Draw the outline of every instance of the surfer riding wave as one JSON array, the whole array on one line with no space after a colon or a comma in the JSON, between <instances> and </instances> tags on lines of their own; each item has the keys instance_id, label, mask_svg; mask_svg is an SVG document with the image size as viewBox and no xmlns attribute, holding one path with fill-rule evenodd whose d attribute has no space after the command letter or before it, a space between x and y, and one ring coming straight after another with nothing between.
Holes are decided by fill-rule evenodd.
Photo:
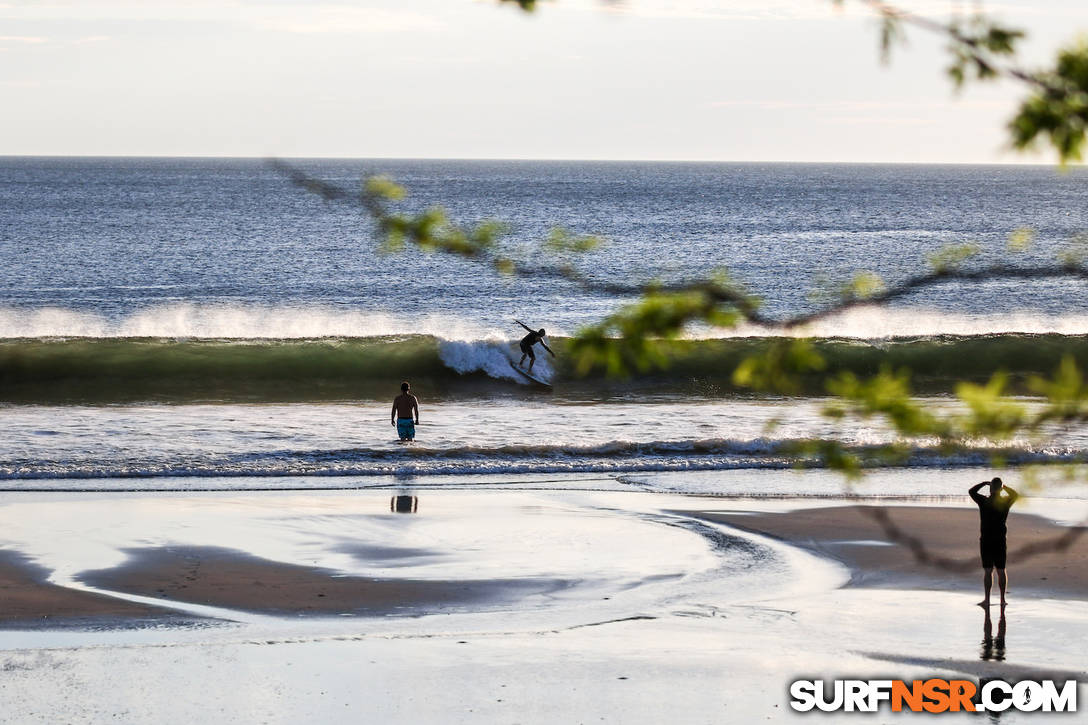
<instances>
[{"instance_id":1,"label":"surfer riding wave","mask_svg":"<svg viewBox=\"0 0 1088 725\"><path fill-rule=\"evenodd\" d=\"M518 364L519 367L523 366L526 356L530 359L528 370L531 372L536 361L536 357L533 350L533 346L538 343L555 358L555 353L551 350L543 340L547 331L543 328L535 331L520 321L515 319L515 322L529 332L520 342L520 348L523 354Z\"/></svg>"}]
</instances>

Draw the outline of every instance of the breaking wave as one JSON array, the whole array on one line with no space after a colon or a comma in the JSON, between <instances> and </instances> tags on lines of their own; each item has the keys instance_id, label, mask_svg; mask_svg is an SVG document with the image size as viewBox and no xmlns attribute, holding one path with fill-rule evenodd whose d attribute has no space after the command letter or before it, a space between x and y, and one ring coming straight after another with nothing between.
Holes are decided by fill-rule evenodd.
<instances>
[{"instance_id":1,"label":"breaking wave","mask_svg":"<svg viewBox=\"0 0 1088 725\"><path fill-rule=\"evenodd\" d=\"M424 335L355 338L281 339L44 338L0 339L0 401L14 403L233 402L385 400L403 378L432 400L539 394L510 364L518 355L516 339L454 340ZM911 370L916 390L924 394L949 392L957 380L986 380L996 369L1009 372L1015 385L1033 374L1052 374L1062 357L1070 354L1083 367L1088 365L1088 336L1004 334L977 336L937 336L883 340L820 339L815 344L828 363L828 370L870 375L885 365ZM675 395L694 395L710 398L743 395L732 383L732 372L741 361L773 344L774 338L753 337L679 341L674 344L668 369L624 379L575 375L565 360L565 339L550 340L558 356L555 362L540 354L535 371L555 385L553 395L581 400L620 396L629 399ZM822 395L820 378L813 377L803 394Z\"/></svg>"}]
</instances>

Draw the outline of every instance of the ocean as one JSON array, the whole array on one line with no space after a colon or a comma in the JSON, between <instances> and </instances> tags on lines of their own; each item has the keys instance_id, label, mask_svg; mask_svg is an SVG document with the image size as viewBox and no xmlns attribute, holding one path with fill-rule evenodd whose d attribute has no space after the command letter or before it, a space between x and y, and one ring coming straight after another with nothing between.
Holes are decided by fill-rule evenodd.
<instances>
[{"instance_id":1,"label":"ocean","mask_svg":"<svg viewBox=\"0 0 1088 725\"><path fill-rule=\"evenodd\" d=\"M304 193L260 159L0 158L0 489L351 487L430 476L445 482L476 476L624 476L677 471L700 472L698 490L711 493L727 473L815 465L793 453L793 443L813 438L836 438L861 451L895 438L874 421L828 422L818 385L791 399L755 395L731 385L731 365L776 333L759 328L689 330L668 369L626 379L576 375L564 354L568 337L633 298L590 291L548 277L505 278L474 262L420 251L382 254L360 209ZM503 242L520 260L545 261L540 242L554 226L606 239L578 263L594 279L628 282L675 281L726 272L761 298L765 313L781 318L820 309L819 292L869 270L893 283L925 269L927 256L949 244L976 243L980 263L1043 264L1081 243L1088 226L1088 174L1027 166L771 164L374 160L294 160L298 169L353 190L364 174L386 173L408 188L405 210L440 204L459 222L501 219L512 227ZM1022 394L1027 376L1051 372L1066 353L1088 367L1088 289L1080 282L945 284L881 308L858 309L798 332L816 338L833 368L866 374L886 363L914 370L918 392L933 406L947 405L955 379L985 380L997 368L1009 371ZM985 466L996 449L1012 463L1079 460L1088 442L1078 430L1055 430L1043 440L979 441L976 450L948 454L921 439L901 466L917 470ZM514 318L545 329L558 357L537 363L554 384L550 391L526 383L507 362L521 334ZM421 399L421 424L414 445L399 445L389 421L389 405L405 378ZM1035 231L1028 250L1009 250L1009 235L1026 226Z\"/></svg>"}]
</instances>

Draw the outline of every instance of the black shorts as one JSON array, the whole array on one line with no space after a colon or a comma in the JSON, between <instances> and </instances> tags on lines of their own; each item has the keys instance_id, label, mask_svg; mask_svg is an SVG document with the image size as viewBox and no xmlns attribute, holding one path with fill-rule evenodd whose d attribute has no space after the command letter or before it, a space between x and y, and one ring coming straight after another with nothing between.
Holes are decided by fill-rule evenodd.
<instances>
[{"instance_id":1,"label":"black shorts","mask_svg":"<svg viewBox=\"0 0 1088 725\"><path fill-rule=\"evenodd\" d=\"M530 357L530 358L535 359L535 355L532 348L532 345L523 342L519 345L522 352Z\"/></svg>"},{"instance_id":2,"label":"black shorts","mask_svg":"<svg viewBox=\"0 0 1088 725\"><path fill-rule=\"evenodd\" d=\"M983 568L992 568L1005 569L1007 561L1006 539L1004 537L992 539L980 538L980 554Z\"/></svg>"}]
</instances>

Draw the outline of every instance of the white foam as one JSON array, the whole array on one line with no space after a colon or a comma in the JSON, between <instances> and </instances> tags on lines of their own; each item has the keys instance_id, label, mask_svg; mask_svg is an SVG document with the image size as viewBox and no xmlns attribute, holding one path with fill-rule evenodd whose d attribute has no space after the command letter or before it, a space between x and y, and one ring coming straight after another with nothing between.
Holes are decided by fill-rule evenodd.
<instances>
[{"instance_id":1,"label":"white foam","mask_svg":"<svg viewBox=\"0 0 1088 725\"><path fill-rule=\"evenodd\" d=\"M57 308L30 310L8 307L0 309L0 338L73 337L128 337L290 339L332 337L366 337L409 334L432 335L448 340L477 340L499 338L511 330L482 324L448 315L435 314L419 317L401 316L389 313L339 309L320 305L293 306L225 305L179 303L148 308L117 319L111 319L102 314Z\"/></svg>"},{"instance_id":2,"label":"white foam","mask_svg":"<svg viewBox=\"0 0 1088 725\"><path fill-rule=\"evenodd\" d=\"M492 378L513 380L528 385L528 380L511 369L511 355L520 356L514 343L494 335L491 339L480 341L443 340L439 347L439 356L444 364L461 374L476 372L483 372ZM534 373L544 379L550 379L554 372L541 354L534 366Z\"/></svg>"},{"instance_id":3,"label":"white foam","mask_svg":"<svg viewBox=\"0 0 1088 725\"><path fill-rule=\"evenodd\" d=\"M147 308L116 319L99 313L57 308L24 309L0 306L0 338L75 337L122 337L296 339L331 337L366 337L417 334L435 336L447 341L476 342L498 342L520 332L512 325L488 324L447 314L417 316L399 315L387 312L343 309L326 305L277 306L176 303ZM888 308L872 306L859 308L789 331L746 324L732 329L700 329L687 335L692 339L782 335L876 339L900 336L962 335L967 336L1006 333L1088 335L1088 314L1049 315L1035 312L999 314L952 313L925 307ZM477 358L480 368L467 361L465 370L491 370L498 357L485 361L481 352L463 355L450 351L450 360ZM554 336L564 336L570 331L550 322ZM546 371L547 359L539 355L537 367Z\"/></svg>"},{"instance_id":4,"label":"white foam","mask_svg":"<svg viewBox=\"0 0 1088 725\"><path fill-rule=\"evenodd\" d=\"M30 311L11 308L0 308L0 338L72 336L107 337L111 335L111 326L105 318L100 315L57 308L46 308Z\"/></svg>"}]
</instances>

